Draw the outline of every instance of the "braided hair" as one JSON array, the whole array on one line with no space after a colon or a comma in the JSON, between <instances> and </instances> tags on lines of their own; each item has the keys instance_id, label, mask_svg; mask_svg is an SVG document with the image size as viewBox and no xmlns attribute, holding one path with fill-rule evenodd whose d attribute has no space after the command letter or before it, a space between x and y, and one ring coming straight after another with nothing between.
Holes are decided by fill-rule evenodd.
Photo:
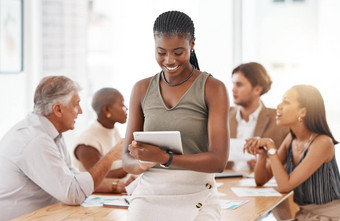
<instances>
[{"instance_id":1,"label":"braided hair","mask_svg":"<svg viewBox=\"0 0 340 221\"><path fill-rule=\"evenodd\" d=\"M189 37L190 42L194 39L195 35L194 34L195 30L193 22L189 16L182 12L176 11L168 11L159 15L155 21L153 29L154 35L161 36L166 35L164 36L168 36L175 35L181 37ZM200 70L199 67L196 55L194 50L193 50L190 55L190 62L194 67L195 69Z\"/></svg>"}]
</instances>

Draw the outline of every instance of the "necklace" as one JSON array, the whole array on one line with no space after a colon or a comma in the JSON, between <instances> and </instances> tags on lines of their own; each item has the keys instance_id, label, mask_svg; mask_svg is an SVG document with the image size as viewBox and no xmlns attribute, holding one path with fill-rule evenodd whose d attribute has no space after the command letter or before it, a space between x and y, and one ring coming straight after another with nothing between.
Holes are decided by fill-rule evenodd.
<instances>
[{"instance_id":1,"label":"necklace","mask_svg":"<svg viewBox=\"0 0 340 221\"><path fill-rule=\"evenodd\" d=\"M311 134L311 135L307 141L297 141L296 139L296 148L298 152L303 152L307 147L310 143L313 137L313 134Z\"/></svg>"},{"instance_id":2,"label":"necklace","mask_svg":"<svg viewBox=\"0 0 340 221\"><path fill-rule=\"evenodd\" d=\"M169 86L177 86L182 84L188 80L193 74L195 69L193 66L193 69L189 76L185 79L182 81L178 83L173 84L168 82L165 76L165 74L163 70L162 69L162 73L165 83Z\"/></svg>"}]
</instances>

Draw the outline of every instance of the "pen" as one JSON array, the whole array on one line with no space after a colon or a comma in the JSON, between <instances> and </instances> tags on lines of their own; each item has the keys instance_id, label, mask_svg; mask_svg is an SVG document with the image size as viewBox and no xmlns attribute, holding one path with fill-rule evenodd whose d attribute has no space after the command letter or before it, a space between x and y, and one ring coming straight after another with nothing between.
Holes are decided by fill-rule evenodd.
<instances>
[{"instance_id":1,"label":"pen","mask_svg":"<svg viewBox=\"0 0 340 221\"><path fill-rule=\"evenodd\" d=\"M129 206L130 202L125 198L124 199L124 200Z\"/></svg>"}]
</instances>

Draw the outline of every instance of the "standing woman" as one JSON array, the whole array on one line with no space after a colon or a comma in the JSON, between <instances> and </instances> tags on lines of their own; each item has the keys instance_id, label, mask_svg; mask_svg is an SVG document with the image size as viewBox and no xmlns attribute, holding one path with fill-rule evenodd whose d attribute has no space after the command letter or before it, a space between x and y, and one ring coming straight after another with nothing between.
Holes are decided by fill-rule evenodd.
<instances>
[{"instance_id":1,"label":"standing woman","mask_svg":"<svg viewBox=\"0 0 340 221\"><path fill-rule=\"evenodd\" d=\"M334 138L330 131L326 120L324 103L321 95L317 89L311 86L305 85L296 85L286 92L281 103L277 106L277 124L290 127L291 132L286 138L278 150L272 139L266 138L252 138L247 140L244 149L253 154L259 154L255 169L255 180L258 185L263 185L274 175L280 192L288 192L294 189L294 201L299 205L300 209L296 215L296 220L340 220L340 177L335 155L335 151L334 144L338 143Z\"/></svg>"},{"instance_id":2,"label":"standing woman","mask_svg":"<svg viewBox=\"0 0 340 221\"><path fill-rule=\"evenodd\" d=\"M123 167L128 173L139 174L143 173L137 181L137 186L133 193L129 208L128 220L220 220L220 208L214 176L214 172L222 172L226 166L229 149L228 115L229 103L228 95L224 84L207 73L200 71L194 50L195 40L194 25L190 17L179 11L169 11L159 15L154 24L155 53L157 62L161 68L161 72L149 78L141 80L135 84L131 95L128 124L125 139L125 145L123 153ZM134 141L132 135L134 131L176 131L181 133L184 154L180 155L164 152L158 147ZM140 164L139 160L151 162Z\"/></svg>"}]
</instances>

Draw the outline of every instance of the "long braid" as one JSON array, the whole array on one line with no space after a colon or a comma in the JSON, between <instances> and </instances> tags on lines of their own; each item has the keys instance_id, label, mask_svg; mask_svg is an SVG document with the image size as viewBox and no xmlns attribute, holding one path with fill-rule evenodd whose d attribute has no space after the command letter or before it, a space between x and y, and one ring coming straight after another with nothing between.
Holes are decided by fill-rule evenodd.
<instances>
[{"instance_id":1,"label":"long braid","mask_svg":"<svg viewBox=\"0 0 340 221\"><path fill-rule=\"evenodd\" d=\"M194 67L195 69L200 70L197 59L195 52L195 50L193 50L190 55L190 62Z\"/></svg>"},{"instance_id":2,"label":"long braid","mask_svg":"<svg viewBox=\"0 0 340 221\"><path fill-rule=\"evenodd\" d=\"M185 37L189 34L189 40L192 41L195 36L195 34L194 36L195 30L193 22L189 16L182 12L176 11L169 11L163 13L159 15L154 24L153 30L154 34L159 36L166 35L164 36L176 35L180 37ZM195 69L200 70L199 67L196 55L194 50L193 50L190 55L190 62L194 67Z\"/></svg>"}]
</instances>

